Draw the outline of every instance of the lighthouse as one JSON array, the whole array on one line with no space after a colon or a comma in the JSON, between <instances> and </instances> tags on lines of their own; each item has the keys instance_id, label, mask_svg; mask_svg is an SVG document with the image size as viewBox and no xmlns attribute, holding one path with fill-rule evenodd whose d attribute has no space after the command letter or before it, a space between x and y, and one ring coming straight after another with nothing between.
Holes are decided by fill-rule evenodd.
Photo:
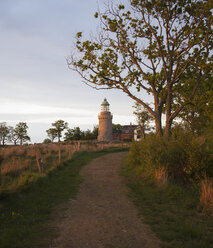
<instances>
[{"instance_id":1,"label":"lighthouse","mask_svg":"<svg viewBox=\"0 0 213 248\"><path fill-rule=\"evenodd\" d=\"M111 141L112 139L112 119L113 117L109 109L109 104L106 98L105 98L101 105L101 112L98 117L99 121L98 137L98 141Z\"/></svg>"}]
</instances>

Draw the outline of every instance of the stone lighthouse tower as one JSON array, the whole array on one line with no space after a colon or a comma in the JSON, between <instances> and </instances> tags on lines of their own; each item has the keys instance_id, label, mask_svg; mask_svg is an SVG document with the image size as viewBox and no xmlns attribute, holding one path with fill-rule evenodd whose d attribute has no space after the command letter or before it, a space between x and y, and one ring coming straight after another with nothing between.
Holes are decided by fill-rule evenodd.
<instances>
[{"instance_id":1,"label":"stone lighthouse tower","mask_svg":"<svg viewBox=\"0 0 213 248\"><path fill-rule=\"evenodd\" d=\"M98 141L111 141L112 139L112 115L110 111L109 110L109 104L106 98L105 98L101 105L101 112L98 117L99 118Z\"/></svg>"}]
</instances>

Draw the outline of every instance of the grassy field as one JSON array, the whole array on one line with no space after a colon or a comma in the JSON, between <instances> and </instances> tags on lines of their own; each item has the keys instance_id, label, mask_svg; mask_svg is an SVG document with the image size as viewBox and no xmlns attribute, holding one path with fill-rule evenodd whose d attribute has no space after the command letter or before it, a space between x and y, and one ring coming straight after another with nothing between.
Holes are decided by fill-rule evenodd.
<instances>
[{"instance_id":1,"label":"grassy field","mask_svg":"<svg viewBox=\"0 0 213 248\"><path fill-rule=\"evenodd\" d=\"M114 148L95 152L86 152L84 151L75 153L71 160L63 163L44 177L39 177L36 181L30 182L26 182L18 191L0 195L0 248L19 248L48 247L46 240L47 236L55 235L52 230L48 230L44 229L44 224L48 221L55 206L70 198L75 198L78 191L79 185L82 181L82 179L79 175L80 169L88 162L97 157L110 152L115 152L124 150L126 149L118 149Z\"/></svg>"},{"instance_id":2,"label":"grassy field","mask_svg":"<svg viewBox=\"0 0 213 248\"><path fill-rule=\"evenodd\" d=\"M122 143L116 142L112 143L106 142L84 141L75 141L71 142L67 142L44 144L40 144L21 146L12 146L0 147L0 195L5 192L15 191L20 188L27 183L36 180L41 177L43 177L53 170L54 170L62 163L67 161L71 159L73 155L76 151L99 151L104 149L124 147L129 147L131 143Z\"/></svg>"},{"instance_id":3,"label":"grassy field","mask_svg":"<svg viewBox=\"0 0 213 248\"><path fill-rule=\"evenodd\" d=\"M159 187L152 181L136 175L138 174L131 168L126 167L122 172L128 179L128 185L131 190L130 192L130 196L138 208L146 223L151 226L153 231L162 242L162 248L213 248L213 217L203 213L199 205L199 192L193 189L188 186L186 187L179 185L168 184L167 186Z\"/></svg>"}]
</instances>

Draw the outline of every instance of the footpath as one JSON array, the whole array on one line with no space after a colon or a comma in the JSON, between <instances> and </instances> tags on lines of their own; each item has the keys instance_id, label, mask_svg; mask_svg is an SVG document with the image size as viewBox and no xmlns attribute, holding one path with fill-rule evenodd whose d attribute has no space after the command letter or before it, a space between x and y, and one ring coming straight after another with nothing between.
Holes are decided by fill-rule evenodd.
<instances>
[{"instance_id":1,"label":"footpath","mask_svg":"<svg viewBox=\"0 0 213 248\"><path fill-rule=\"evenodd\" d=\"M142 216L138 216L138 211L127 195L128 189L125 184L125 179L119 175L120 169L125 157L126 153L120 152L105 155L94 160L86 165L81 171L81 175L84 179L76 199L71 199L66 203L58 207L54 214L53 220L50 224L51 228L55 229L56 233L58 234L56 238L52 240L50 248L159 248L159 242L147 225L143 224Z\"/></svg>"}]
</instances>

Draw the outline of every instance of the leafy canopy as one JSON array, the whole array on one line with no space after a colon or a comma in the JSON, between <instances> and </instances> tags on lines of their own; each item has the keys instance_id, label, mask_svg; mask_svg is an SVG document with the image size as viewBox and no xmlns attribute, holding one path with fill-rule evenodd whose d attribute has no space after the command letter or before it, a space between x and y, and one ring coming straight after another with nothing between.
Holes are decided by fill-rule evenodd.
<instances>
[{"instance_id":1,"label":"leafy canopy","mask_svg":"<svg viewBox=\"0 0 213 248\"><path fill-rule=\"evenodd\" d=\"M70 56L67 61L70 68L78 72L81 76L86 84L97 89L117 89L121 90L134 100L146 108L155 120L156 125L161 133L161 116L164 107L166 111L166 124L169 131L172 121L185 106L185 101L176 105L172 105L175 99L175 92L182 94L181 89L183 82L181 80L188 67L191 66L198 72L196 79L192 82L191 89L186 97L189 100L193 98L199 85L205 77L212 69L212 56L210 52L212 45L212 1L172 0L128 0L129 4L123 5L117 5L109 4L104 13L95 13L95 18L99 18L100 22L100 30L95 40L83 40L82 32L77 33L76 39L76 45L77 53ZM154 105L150 107L145 101L144 95L149 94L153 96Z\"/></svg>"}]
</instances>

